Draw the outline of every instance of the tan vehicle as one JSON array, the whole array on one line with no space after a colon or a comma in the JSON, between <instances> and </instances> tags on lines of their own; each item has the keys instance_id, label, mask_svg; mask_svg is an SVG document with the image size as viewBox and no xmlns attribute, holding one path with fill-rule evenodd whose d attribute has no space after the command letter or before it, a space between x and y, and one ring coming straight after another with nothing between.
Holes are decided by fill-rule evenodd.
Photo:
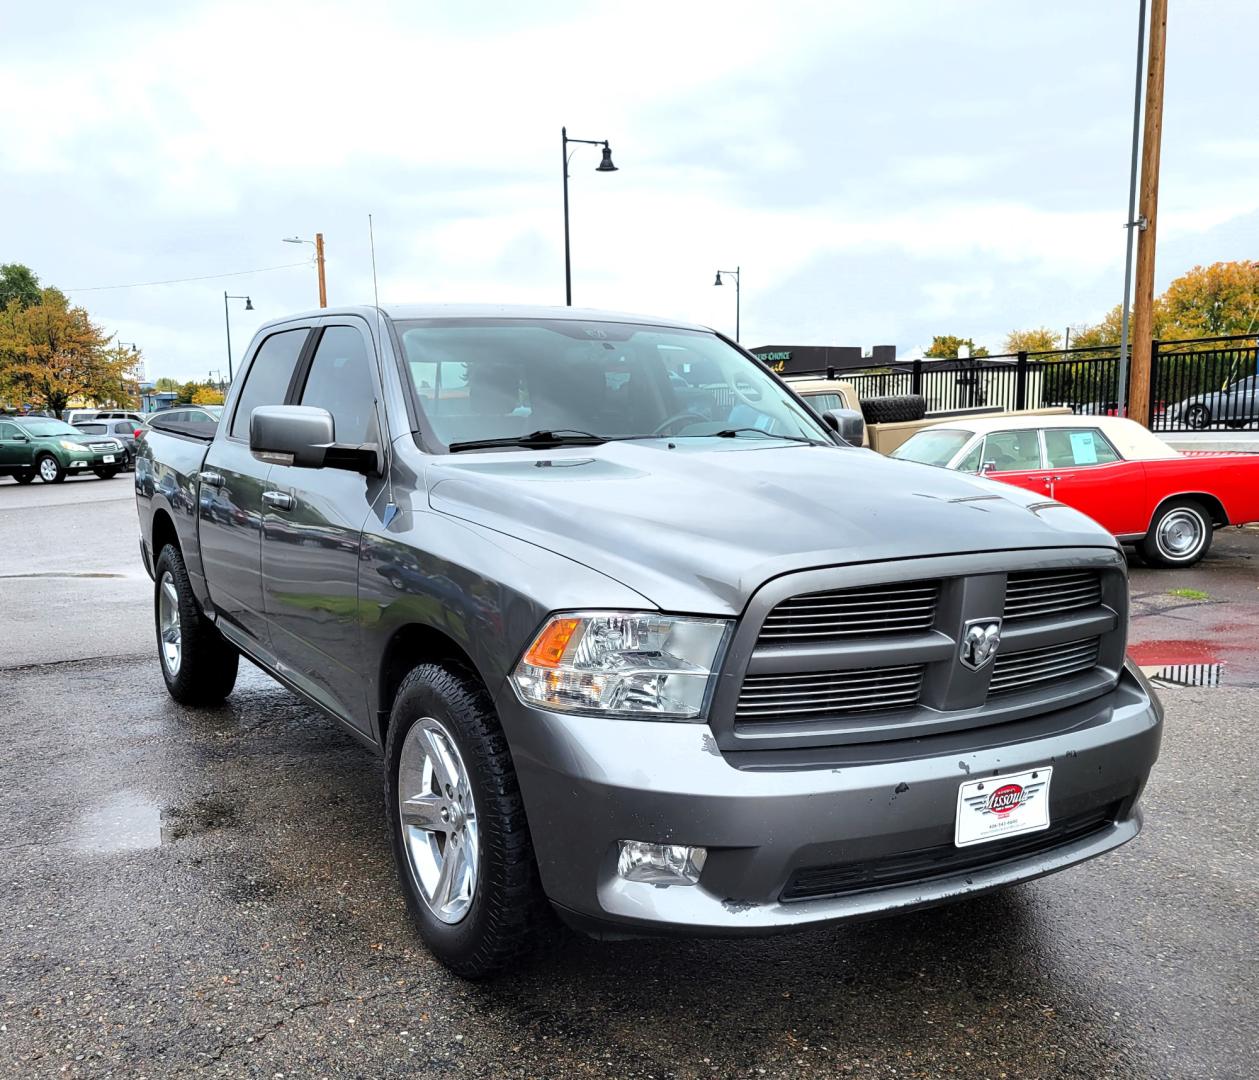
<instances>
[{"instance_id":1,"label":"tan vehicle","mask_svg":"<svg viewBox=\"0 0 1259 1080\"><path fill-rule=\"evenodd\" d=\"M861 413L866 420L863 444L883 454L889 454L921 429L959 417L1027 416L1034 415L1070 415L1072 410L1064 405L1026 410L1006 410L991 408L981 408L955 412L925 413L923 400L915 395L862 399L854 385L846 380L812 376L787 376L784 381L819 414L831 409L850 409Z\"/></svg>"}]
</instances>

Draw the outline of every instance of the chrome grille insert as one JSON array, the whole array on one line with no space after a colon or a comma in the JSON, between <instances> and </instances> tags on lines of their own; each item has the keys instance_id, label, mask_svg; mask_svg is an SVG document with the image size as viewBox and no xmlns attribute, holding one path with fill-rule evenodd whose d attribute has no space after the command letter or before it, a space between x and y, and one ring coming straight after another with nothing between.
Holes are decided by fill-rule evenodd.
<instances>
[{"instance_id":1,"label":"chrome grille insert","mask_svg":"<svg viewBox=\"0 0 1259 1080\"><path fill-rule=\"evenodd\" d=\"M940 589L939 581L918 581L906 583L891 583L873 586L798 595L778 604L766 618L760 633L760 644L799 643L920 631L931 628L934 622Z\"/></svg>"},{"instance_id":2,"label":"chrome grille insert","mask_svg":"<svg viewBox=\"0 0 1259 1080\"><path fill-rule=\"evenodd\" d=\"M1100 638L1083 640L1006 654L997 653L988 692L990 696L1024 689L1029 686L1062 679L1097 666Z\"/></svg>"},{"instance_id":3,"label":"chrome grille insert","mask_svg":"<svg viewBox=\"0 0 1259 1080\"><path fill-rule=\"evenodd\" d=\"M820 718L858 713L864 714L910 708L918 705L925 665L916 665L780 675L750 675L745 678L736 709L736 722L783 721Z\"/></svg>"},{"instance_id":4,"label":"chrome grille insert","mask_svg":"<svg viewBox=\"0 0 1259 1080\"><path fill-rule=\"evenodd\" d=\"M1004 618L1006 622L1056 615L1101 605L1101 578L1096 570L1073 571L1072 570L1020 572L1009 573L1007 580Z\"/></svg>"}]
</instances>

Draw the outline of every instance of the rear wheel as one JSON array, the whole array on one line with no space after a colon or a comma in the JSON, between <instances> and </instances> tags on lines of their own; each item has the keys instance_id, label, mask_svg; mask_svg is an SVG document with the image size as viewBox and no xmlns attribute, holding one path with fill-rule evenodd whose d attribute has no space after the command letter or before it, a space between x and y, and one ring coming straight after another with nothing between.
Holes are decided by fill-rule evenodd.
<instances>
[{"instance_id":1,"label":"rear wheel","mask_svg":"<svg viewBox=\"0 0 1259 1080\"><path fill-rule=\"evenodd\" d=\"M174 545L168 543L159 554L155 572L155 626L162 671L168 691L175 700L185 705L212 705L221 703L232 691L237 676L239 653L204 615L196 602L181 554Z\"/></svg>"},{"instance_id":2,"label":"rear wheel","mask_svg":"<svg viewBox=\"0 0 1259 1080\"><path fill-rule=\"evenodd\" d=\"M1189 407L1184 413L1185 421L1190 428L1197 430L1207 429L1211 422L1211 412L1205 405L1196 404Z\"/></svg>"},{"instance_id":3,"label":"rear wheel","mask_svg":"<svg viewBox=\"0 0 1259 1080\"><path fill-rule=\"evenodd\" d=\"M1167 568L1190 566L1201 560L1209 550L1213 537L1213 523L1209 514L1200 503L1189 499L1169 502L1159 509L1146 536L1139 546L1144 559L1152 565Z\"/></svg>"},{"instance_id":4,"label":"rear wheel","mask_svg":"<svg viewBox=\"0 0 1259 1080\"><path fill-rule=\"evenodd\" d=\"M14 480L19 484L26 485L32 483L36 474L32 469L28 471L13 473Z\"/></svg>"},{"instance_id":5,"label":"rear wheel","mask_svg":"<svg viewBox=\"0 0 1259 1080\"><path fill-rule=\"evenodd\" d=\"M114 478L120 470L119 468L94 469L95 474L101 479L105 479L106 480Z\"/></svg>"},{"instance_id":6,"label":"rear wheel","mask_svg":"<svg viewBox=\"0 0 1259 1080\"><path fill-rule=\"evenodd\" d=\"M43 482L48 483L60 483L64 481L67 475L66 471L52 454L44 454L36 461L36 471Z\"/></svg>"},{"instance_id":7,"label":"rear wheel","mask_svg":"<svg viewBox=\"0 0 1259 1080\"><path fill-rule=\"evenodd\" d=\"M436 665L423 665L413 670L401 684L393 707L386 742L386 810L399 877L410 913L429 952L458 975L473 979L487 977L512 965L548 938L556 922L540 885L520 792L507 744L488 694L471 673Z\"/></svg>"}]
</instances>

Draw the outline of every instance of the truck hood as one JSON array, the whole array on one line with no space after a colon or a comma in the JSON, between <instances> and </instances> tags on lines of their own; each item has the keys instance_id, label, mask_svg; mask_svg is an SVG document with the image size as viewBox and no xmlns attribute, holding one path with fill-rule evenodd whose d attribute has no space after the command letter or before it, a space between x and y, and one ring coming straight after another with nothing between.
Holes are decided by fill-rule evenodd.
<instances>
[{"instance_id":1,"label":"truck hood","mask_svg":"<svg viewBox=\"0 0 1259 1080\"><path fill-rule=\"evenodd\" d=\"M594 447L468 455L429 465L426 476L430 506L436 511L526 540L597 570L631 588L664 610L736 614L769 578L801 569L959 553L1066 546L1115 547L1113 538L1081 513L1012 486L932 467L892 460L867 450L761 441L696 439L611 442Z\"/></svg>"}]
</instances>

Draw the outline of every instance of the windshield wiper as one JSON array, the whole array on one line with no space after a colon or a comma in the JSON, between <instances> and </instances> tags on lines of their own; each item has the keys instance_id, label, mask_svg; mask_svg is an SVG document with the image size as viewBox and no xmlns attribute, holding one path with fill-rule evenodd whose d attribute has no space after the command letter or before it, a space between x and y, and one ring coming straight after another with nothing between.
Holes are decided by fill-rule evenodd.
<instances>
[{"instance_id":1,"label":"windshield wiper","mask_svg":"<svg viewBox=\"0 0 1259 1080\"><path fill-rule=\"evenodd\" d=\"M503 447L517 447L529 449L543 449L564 446L589 446L600 445L608 441L606 437L575 429L557 429L555 430L539 430L526 435L454 442L449 445L448 450L452 453L470 450L498 448Z\"/></svg>"},{"instance_id":2,"label":"windshield wiper","mask_svg":"<svg viewBox=\"0 0 1259 1080\"><path fill-rule=\"evenodd\" d=\"M828 445L818 440L812 439L805 436L776 434L772 434L759 428L746 426L735 428L727 428L701 437L735 438L745 432L753 432L766 439L790 441L812 445Z\"/></svg>"}]
</instances>

